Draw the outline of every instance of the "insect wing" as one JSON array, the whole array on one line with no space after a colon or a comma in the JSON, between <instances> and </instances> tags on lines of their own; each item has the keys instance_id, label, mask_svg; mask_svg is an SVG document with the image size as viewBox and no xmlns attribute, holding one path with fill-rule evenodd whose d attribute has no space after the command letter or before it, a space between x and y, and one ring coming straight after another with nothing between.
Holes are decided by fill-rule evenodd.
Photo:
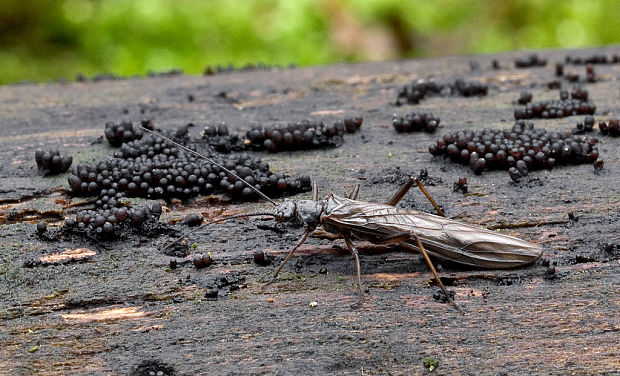
<instances>
[{"instance_id":1,"label":"insect wing","mask_svg":"<svg viewBox=\"0 0 620 376\"><path fill-rule=\"evenodd\" d=\"M420 240L431 255L440 258L466 265L487 268L511 268L530 264L542 256L542 249L539 245L530 243L518 238L472 225L466 224L425 213L415 212L407 216L415 222L431 223L431 226L421 227L418 231ZM416 243L412 240L406 242L406 247L418 249ZM441 234L432 234L438 230L428 231L441 224Z\"/></svg>"},{"instance_id":2,"label":"insect wing","mask_svg":"<svg viewBox=\"0 0 620 376\"><path fill-rule=\"evenodd\" d=\"M470 266L489 268L509 268L526 265L535 261L542 255L541 247L514 237L419 211L405 210L386 205L353 200L334 195L328 199L324 224L328 231L339 233L350 233L360 239L376 243L383 237L404 232L415 234L421 241L430 255L442 259ZM419 251L414 239L399 243L401 246Z\"/></svg>"}]
</instances>

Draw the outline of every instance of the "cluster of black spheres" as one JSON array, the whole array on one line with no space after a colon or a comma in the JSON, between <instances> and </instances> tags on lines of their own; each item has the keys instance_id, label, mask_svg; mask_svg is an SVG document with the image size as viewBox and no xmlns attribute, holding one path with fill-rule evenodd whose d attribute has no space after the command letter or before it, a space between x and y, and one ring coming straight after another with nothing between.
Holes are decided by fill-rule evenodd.
<instances>
[{"instance_id":1,"label":"cluster of black spheres","mask_svg":"<svg viewBox=\"0 0 620 376\"><path fill-rule=\"evenodd\" d=\"M152 223L156 223L159 219L162 213L162 207L160 203L154 203L150 209L147 205L136 207L116 206L106 209L101 208L82 210L78 212L75 219L69 218L64 222L68 227L83 232L87 232L100 237L113 237L118 236L121 231L129 226L136 228L141 228L150 221Z\"/></svg>"},{"instance_id":2,"label":"cluster of black spheres","mask_svg":"<svg viewBox=\"0 0 620 376\"><path fill-rule=\"evenodd\" d=\"M402 87L397 95L396 106L401 105L403 99L406 103L413 104L418 104L423 99L428 96L435 96L440 95L444 88L444 86L433 80L424 80L420 79Z\"/></svg>"},{"instance_id":3,"label":"cluster of black spheres","mask_svg":"<svg viewBox=\"0 0 620 376\"><path fill-rule=\"evenodd\" d=\"M568 55L564 57L567 64L579 65L590 64L615 64L620 63L620 56L616 54L609 56L602 54L595 54L585 57L577 57Z\"/></svg>"},{"instance_id":4,"label":"cluster of black spheres","mask_svg":"<svg viewBox=\"0 0 620 376\"><path fill-rule=\"evenodd\" d=\"M518 100L518 104L523 105L525 105L531 102L533 98L533 95L530 93L525 91L520 93L520 96Z\"/></svg>"},{"instance_id":5,"label":"cluster of black spheres","mask_svg":"<svg viewBox=\"0 0 620 376\"><path fill-rule=\"evenodd\" d=\"M290 64L286 67L281 65L266 64L262 62L255 63L248 63L242 66L237 67L232 64L224 65L219 65L212 66L210 65L206 66L202 73L205 75L212 75L226 73L244 72L259 71L280 69L289 68L295 68L295 64Z\"/></svg>"},{"instance_id":6,"label":"cluster of black spheres","mask_svg":"<svg viewBox=\"0 0 620 376\"><path fill-rule=\"evenodd\" d=\"M461 96L465 97L478 96L486 96L488 93L488 86L484 84L476 82L467 82L461 79L456 80L450 84L442 84L432 80L424 80L420 79L402 87L398 92L395 105L400 106L403 102L410 104L418 104L423 99L428 96Z\"/></svg>"},{"instance_id":7,"label":"cluster of black spheres","mask_svg":"<svg viewBox=\"0 0 620 376\"><path fill-rule=\"evenodd\" d=\"M568 72L564 73L563 65L558 63L556 66L556 76L564 76L565 79L570 82L580 82L580 75L574 72ZM585 66L586 76L586 82L593 83L597 81L597 77L594 68L594 66L589 64Z\"/></svg>"},{"instance_id":8,"label":"cluster of black spheres","mask_svg":"<svg viewBox=\"0 0 620 376\"><path fill-rule=\"evenodd\" d=\"M528 102L524 108L515 109L514 116L516 120L524 119L543 118L561 118L576 115L592 115L596 112L596 107L592 102L588 101L588 91L578 86L572 90L569 97L568 91L564 90L560 91L560 99L547 101L533 102Z\"/></svg>"},{"instance_id":9,"label":"cluster of black spheres","mask_svg":"<svg viewBox=\"0 0 620 376\"><path fill-rule=\"evenodd\" d=\"M256 200L257 194L225 169L229 170L258 190L268 194L275 195L305 191L311 187L309 177L293 179L281 173L272 173L267 163L256 157L252 157L246 153L223 156L214 156L219 162L220 166L205 162L176 147L167 141L153 135L146 135L141 138L122 145L121 150L115 157L88 165L80 163L68 178L72 195L83 196L99 195L103 206L116 207L122 197L140 197L156 199L186 199L201 194L205 195L223 192L242 200Z\"/></svg>"},{"instance_id":10,"label":"cluster of black spheres","mask_svg":"<svg viewBox=\"0 0 620 376\"><path fill-rule=\"evenodd\" d=\"M233 151L242 151L246 149L243 140L244 139L237 134L231 134L225 122L218 125L207 125L202 132L202 139L211 147L218 152L223 153L229 153Z\"/></svg>"},{"instance_id":11,"label":"cluster of black spheres","mask_svg":"<svg viewBox=\"0 0 620 376\"><path fill-rule=\"evenodd\" d=\"M123 80L133 78L138 76L124 76L112 73L98 73L91 77L89 77L82 73L77 73L74 79L78 82L95 82L108 81ZM148 71L146 75L148 77L168 77L182 75L184 70L173 68L172 69L160 71Z\"/></svg>"},{"instance_id":12,"label":"cluster of black spheres","mask_svg":"<svg viewBox=\"0 0 620 376\"><path fill-rule=\"evenodd\" d=\"M451 90L451 95L456 95L465 97L478 96L486 96L488 93L488 85L476 82L466 82L462 79L458 79L450 86Z\"/></svg>"},{"instance_id":13,"label":"cluster of black spheres","mask_svg":"<svg viewBox=\"0 0 620 376\"><path fill-rule=\"evenodd\" d=\"M148 134L139 139L127 142L120 145L119 151L114 153L114 158L121 160L140 159L171 160L179 158L180 149L177 146L152 134ZM174 140L177 141L184 141L175 137Z\"/></svg>"},{"instance_id":14,"label":"cluster of black spheres","mask_svg":"<svg viewBox=\"0 0 620 376\"><path fill-rule=\"evenodd\" d=\"M400 133L405 132L415 132L424 131L430 133L434 133L436 130L440 122L439 118L430 113L420 112L412 112L402 116L395 114L393 115L392 124L396 131Z\"/></svg>"},{"instance_id":15,"label":"cluster of black spheres","mask_svg":"<svg viewBox=\"0 0 620 376\"><path fill-rule=\"evenodd\" d=\"M37 164L39 171L45 175L56 174L64 172L69 169L71 165L73 160L73 156L61 156L58 150L46 151L38 148L35 152L35 160Z\"/></svg>"},{"instance_id":16,"label":"cluster of black spheres","mask_svg":"<svg viewBox=\"0 0 620 376\"><path fill-rule=\"evenodd\" d=\"M585 117L583 122L581 122L577 123L576 127L572 132L575 134L581 134L585 133L590 132L594 129L593 128L595 121L594 117L590 115L589 115Z\"/></svg>"},{"instance_id":17,"label":"cluster of black spheres","mask_svg":"<svg viewBox=\"0 0 620 376\"><path fill-rule=\"evenodd\" d=\"M128 375L129 376L174 376L178 374L173 367L157 359L149 359L141 362L132 368Z\"/></svg>"},{"instance_id":18,"label":"cluster of black spheres","mask_svg":"<svg viewBox=\"0 0 620 376\"><path fill-rule=\"evenodd\" d=\"M276 152L286 150L297 150L335 146L340 143L345 132L353 133L359 129L362 123L362 117L348 118L343 121L337 121L331 125L327 125L322 122L314 122L309 120L305 120L295 123L290 123L285 126L279 126L260 128L254 128L247 132L246 137L246 143L257 149L264 149L270 152Z\"/></svg>"},{"instance_id":19,"label":"cluster of black spheres","mask_svg":"<svg viewBox=\"0 0 620 376\"><path fill-rule=\"evenodd\" d=\"M117 147L121 146L122 144L142 137L143 131L138 127L134 128L133 123L128 121L123 121L119 123L111 122L107 122L105 125L104 133L108 141L112 146Z\"/></svg>"},{"instance_id":20,"label":"cluster of black spheres","mask_svg":"<svg viewBox=\"0 0 620 376\"><path fill-rule=\"evenodd\" d=\"M140 197L154 199L186 199L202 194L226 193L236 199L253 200L257 198L256 192L248 186L270 195L278 195L310 190L310 178L306 176L294 179L283 174L271 172L267 163L246 153L225 155L209 154L218 163L208 163L168 141L154 135L143 132L127 123L113 125L106 125L106 136L110 136L116 146L119 139L123 140L114 157L89 164L78 164L68 177L69 193L76 196L97 196L94 210L84 210L79 212L76 219L67 219L68 227L107 237L118 235L120 228L141 228L152 219L156 222L161 212L161 204L154 204L152 208L144 207L130 208L126 204L126 197ZM199 140L192 141L187 135L187 129L183 128L174 134L167 134L168 138L192 148L200 146Z\"/></svg>"},{"instance_id":21,"label":"cluster of black spheres","mask_svg":"<svg viewBox=\"0 0 620 376\"><path fill-rule=\"evenodd\" d=\"M429 152L434 155L447 155L454 161L464 164L469 164L475 174L479 174L486 169L497 169L508 170L512 178L516 181L532 170L553 168L557 164L567 164L592 163L596 161L599 155L596 145L597 139L574 135L569 132L550 132L545 129L535 128L533 123L520 120L515 123L511 129L504 130L487 128L481 131L468 130L449 133L438 139L435 145L429 146Z\"/></svg>"},{"instance_id":22,"label":"cluster of black spheres","mask_svg":"<svg viewBox=\"0 0 620 376\"><path fill-rule=\"evenodd\" d=\"M608 122L600 121L598 122L599 128L600 131L602 135L608 135L613 137L617 137L620 136L620 119L614 118L612 120L611 118Z\"/></svg>"},{"instance_id":23,"label":"cluster of black spheres","mask_svg":"<svg viewBox=\"0 0 620 376\"><path fill-rule=\"evenodd\" d=\"M527 56L515 59L514 63L516 68L544 67L547 63L547 60L541 57L536 54L531 54Z\"/></svg>"},{"instance_id":24,"label":"cluster of black spheres","mask_svg":"<svg viewBox=\"0 0 620 376\"><path fill-rule=\"evenodd\" d=\"M580 100L586 102L588 101L588 97L589 95L587 90L582 88L581 86L577 86L573 87L570 93L570 98ZM561 90L560 93L560 99L563 100L567 100L569 96L569 92L565 90Z\"/></svg>"},{"instance_id":25,"label":"cluster of black spheres","mask_svg":"<svg viewBox=\"0 0 620 376\"><path fill-rule=\"evenodd\" d=\"M343 141L344 132L353 133L360 129L363 120L360 116L347 118L342 121L338 121L329 126L322 122L306 120L279 126L257 126L246 132L245 136L230 133L224 123L217 126L206 126L203 132L203 137L212 147L221 152L226 152L244 150L253 150L257 151L264 150L271 152L298 150L339 146Z\"/></svg>"}]
</instances>

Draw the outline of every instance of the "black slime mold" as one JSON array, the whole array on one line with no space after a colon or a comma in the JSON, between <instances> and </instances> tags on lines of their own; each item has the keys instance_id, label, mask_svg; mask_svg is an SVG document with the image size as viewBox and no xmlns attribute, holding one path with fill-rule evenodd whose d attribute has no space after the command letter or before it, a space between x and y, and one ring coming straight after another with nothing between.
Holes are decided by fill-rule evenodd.
<instances>
[{"instance_id":1,"label":"black slime mold","mask_svg":"<svg viewBox=\"0 0 620 376\"><path fill-rule=\"evenodd\" d=\"M596 112L596 107L593 103L588 101L588 92L580 86L575 86L570 94L570 98L568 98L568 92L564 91L560 91L560 99L556 100L544 101L531 103L527 103L524 108L519 108L514 111L514 117L516 120L538 118L561 118L576 115L592 115Z\"/></svg>"},{"instance_id":2,"label":"black slime mold","mask_svg":"<svg viewBox=\"0 0 620 376\"><path fill-rule=\"evenodd\" d=\"M99 195L97 206L106 209L120 206L120 201L125 197L163 198L167 200L172 198L187 199L202 194L226 193L234 198L246 201L256 199L257 195L234 177L216 165L208 163L178 148L169 142L151 134L146 135L141 132L136 135L127 135L127 141L122 143L118 152L111 158L90 164L80 164L74 168L68 179L71 194L79 196L88 196ZM310 190L310 179L306 176L294 179L283 174L270 172L268 164L257 157L252 157L247 153L224 155L216 153L203 143L192 139L187 134L187 127L183 127L174 134L168 136L175 141L194 149L202 148L201 152L209 156L263 192L272 195L290 194ZM224 135L228 130L221 126L218 134Z\"/></svg>"},{"instance_id":3,"label":"black slime mold","mask_svg":"<svg viewBox=\"0 0 620 376\"><path fill-rule=\"evenodd\" d=\"M585 117L583 122L578 122L575 128L572 132L574 134L583 134L588 132L592 132L595 121L594 117L590 115L589 115Z\"/></svg>"},{"instance_id":4,"label":"black slime mold","mask_svg":"<svg viewBox=\"0 0 620 376\"><path fill-rule=\"evenodd\" d=\"M152 209L146 206L132 207L122 206L109 209L100 208L80 210L77 214L75 219L67 219L65 222L65 229L71 232L86 235L93 238L102 239L112 239L121 237L127 234L146 234L150 236L154 236L160 233L159 213L154 213Z\"/></svg>"},{"instance_id":5,"label":"black slime mold","mask_svg":"<svg viewBox=\"0 0 620 376\"><path fill-rule=\"evenodd\" d=\"M299 150L332 147L340 146L343 142L344 133L353 133L359 130L363 120L361 116L346 118L342 121L338 121L331 125L327 125L322 122L308 120L304 120L286 125L258 126L254 127L244 135L236 134L231 134L224 123L217 126L211 125L206 126L202 132L203 138L211 147L222 153L229 153L233 151L240 151L251 150L260 151L264 150L272 152Z\"/></svg>"},{"instance_id":6,"label":"black slime mold","mask_svg":"<svg viewBox=\"0 0 620 376\"><path fill-rule=\"evenodd\" d=\"M202 194L225 193L236 199L245 201L257 199L257 195L239 180L215 164L207 163L180 149L173 144L154 135L146 134L129 122L106 124L105 133L111 145L120 147L113 157L89 164L78 164L68 177L69 193L76 196L97 196L94 209L78 211L76 219L65 222L69 229L100 238L116 238L128 231L140 232L149 227L155 227L162 212L162 204L156 203L150 208L145 206L132 208L124 204L127 197L138 197L154 199L187 199ZM262 192L274 196L310 190L310 178L306 176L294 179L281 173L274 173L269 170L269 165L256 157L251 157L248 153L220 155L203 142L191 139L188 134L189 125L165 134L176 142L206 154ZM143 121L141 125L153 129L151 121ZM217 131L223 135L229 132L223 127ZM194 217L184 223L196 222Z\"/></svg>"},{"instance_id":7,"label":"black slime mold","mask_svg":"<svg viewBox=\"0 0 620 376\"><path fill-rule=\"evenodd\" d=\"M173 376L177 375L175 369L170 365L157 359L148 359L150 360L145 360L134 366L130 371L129 376Z\"/></svg>"},{"instance_id":8,"label":"black slime mold","mask_svg":"<svg viewBox=\"0 0 620 376\"><path fill-rule=\"evenodd\" d=\"M578 65L591 64L615 64L620 63L620 56L616 54L609 56L602 54L594 54L589 56L584 57L572 56L569 55L565 56L565 63L568 64Z\"/></svg>"},{"instance_id":9,"label":"black slime mold","mask_svg":"<svg viewBox=\"0 0 620 376\"><path fill-rule=\"evenodd\" d=\"M435 132L440 122L439 118L430 113L418 112L412 112L402 116L394 114L392 120L392 124L396 131L400 133L405 132L418 132L423 131L431 133Z\"/></svg>"},{"instance_id":10,"label":"black slime mold","mask_svg":"<svg viewBox=\"0 0 620 376\"><path fill-rule=\"evenodd\" d=\"M467 178L463 177L459 177L457 183L456 181L453 185L453 192L460 192L464 194L468 193L468 189Z\"/></svg>"},{"instance_id":11,"label":"black slime mold","mask_svg":"<svg viewBox=\"0 0 620 376\"><path fill-rule=\"evenodd\" d=\"M487 128L481 131L463 130L446 134L437 140L435 144L429 147L429 152L434 155L448 155L453 161L463 164L469 164L475 174L480 174L486 169L508 170L511 178L515 181L527 175L529 171L541 169L550 169L559 164L570 164L593 163L598 159L599 154L596 144L598 139L577 135L573 135L569 132L550 132L542 128L535 129L533 123L522 120L518 120L511 129L504 130Z\"/></svg>"},{"instance_id":12,"label":"black slime mold","mask_svg":"<svg viewBox=\"0 0 620 376\"><path fill-rule=\"evenodd\" d=\"M109 122L105 124L105 128L104 133L109 143L113 146L118 147L125 142L132 141L132 140L141 138L143 133L139 128L134 128L132 123L128 121L124 121L120 123Z\"/></svg>"},{"instance_id":13,"label":"black slime mold","mask_svg":"<svg viewBox=\"0 0 620 376\"><path fill-rule=\"evenodd\" d=\"M527 56L515 59L514 63L516 68L544 67L547 63L547 60L541 57L536 54L531 54Z\"/></svg>"},{"instance_id":14,"label":"black slime mold","mask_svg":"<svg viewBox=\"0 0 620 376\"><path fill-rule=\"evenodd\" d=\"M620 119L615 118L611 118L608 122L600 121L598 122L600 133L603 135L608 135L612 137L616 137L620 136Z\"/></svg>"},{"instance_id":15,"label":"black slime mold","mask_svg":"<svg viewBox=\"0 0 620 376\"><path fill-rule=\"evenodd\" d=\"M525 91L520 93L520 96L518 100L518 104L522 105L526 105L526 104L531 102L533 97L532 93L526 92Z\"/></svg>"},{"instance_id":16,"label":"black slime mold","mask_svg":"<svg viewBox=\"0 0 620 376\"><path fill-rule=\"evenodd\" d=\"M71 165L73 160L73 156L61 156L58 150L46 151L38 148L35 152L35 160L37 164L39 170L43 175L47 175L58 174L67 171Z\"/></svg>"},{"instance_id":17,"label":"black slime mold","mask_svg":"<svg viewBox=\"0 0 620 376\"><path fill-rule=\"evenodd\" d=\"M236 67L232 64L224 65L219 64L214 66L206 66L202 73L205 75L211 75L229 73L241 72L260 71L269 70L288 69L292 69L297 66L294 64L290 64L287 66L266 64L262 62L255 63L248 63L240 67Z\"/></svg>"},{"instance_id":18,"label":"black slime mold","mask_svg":"<svg viewBox=\"0 0 620 376\"><path fill-rule=\"evenodd\" d=\"M486 96L488 92L488 86L477 82L467 82L461 79L457 79L453 83L447 84L442 84L432 80L423 80L421 79L404 86L398 91L396 105L399 106L404 102L410 104L417 104L424 98L432 96L460 96L464 97L481 96Z\"/></svg>"}]
</instances>

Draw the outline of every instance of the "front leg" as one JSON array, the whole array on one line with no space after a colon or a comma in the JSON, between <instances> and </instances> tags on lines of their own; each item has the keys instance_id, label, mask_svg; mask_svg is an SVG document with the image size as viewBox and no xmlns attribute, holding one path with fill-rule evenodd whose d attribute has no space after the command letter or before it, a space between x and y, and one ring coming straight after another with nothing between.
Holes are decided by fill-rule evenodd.
<instances>
[{"instance_id":1,"label":"front leg","mask_svg":"<svg viewBox=\"0 0 620 376\"><path fill-rule=\"evenodd\" d=\"M314 231L314 228L307 228L304 233L300 239L297 243L291 250L275 272L271 280L263 286L263 288L270 284L274 282L282 268L290 259L293 255L296 250L301 246Z\"/></svg>"}]
</instances>

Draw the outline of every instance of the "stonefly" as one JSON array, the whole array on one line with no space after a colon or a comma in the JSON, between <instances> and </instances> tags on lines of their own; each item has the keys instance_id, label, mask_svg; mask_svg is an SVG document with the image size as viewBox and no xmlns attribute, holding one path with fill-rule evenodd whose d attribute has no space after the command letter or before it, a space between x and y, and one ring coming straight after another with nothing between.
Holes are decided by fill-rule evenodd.
<instances>
[{"instance_id":1,"label":"stonefly","mask_svg":"<svg viewBox=\"0 0 620 376\"><path fill-rule=\"evenodd\" d=\"M273 282L283 267L319 225L329 232L342 236L356 263L360 304L364 301L361 285L361 270L358 251L352 241L353 239L364 240L374 244L395 244L400 247L421 252L446 298L457 310L462 311L451 298L437 273L429 256L468 266L493 269L513 268L531 264L541 257L542 249L540 245L530 243L523 240L486 229L445 218L444 214L418 179L412 177L384 204L374 203L357 200L360 184L356 185L347 198L331 193L323 200L319 199L318 184L312 183L312 200L297 200L285 199L281 204L276 203L253 186L217 162L166 137L142 126L143 130L160 137L182 149L203 159L217 166L270 202L276 207L275 212L261 212L237 215L221 218L207 223L181 236L166 247L208 225L233 218L268 215L280 222L288 222L297 221L306 227L304 233L277 269L272 279L268 284ZM438 215L395 207L415 183L436 209Z\"/></svg>"}]
</instances>

